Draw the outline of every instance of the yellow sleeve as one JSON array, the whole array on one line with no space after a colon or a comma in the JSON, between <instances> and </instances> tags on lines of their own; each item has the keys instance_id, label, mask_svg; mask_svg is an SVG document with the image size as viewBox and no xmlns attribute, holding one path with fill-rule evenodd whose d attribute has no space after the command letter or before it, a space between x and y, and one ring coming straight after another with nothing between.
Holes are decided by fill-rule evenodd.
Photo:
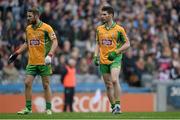
<instances>
[{"instance_id":1,"label":"yellow sleeve","mask_svg":"<svg viewBox=\"0 0 180 120\"><path fill-rule=\"evenodd\" d=\"M48 35L52 41L53 40L56 39L56 36L54 31L51 26L48 25L46 28L46 29L48 33Z\"/></svg>"},{"instance_id":2,"label":"yellow sleeve","mask_svg":"<svg viewBox=\"0 0 180 120\"><path fill-rule=\"evenodd\" d=\"M123 27L120 27L120 31L125 39L123 40L126 41L127 39L127 35Z\"/></svg>"}]
</instances>

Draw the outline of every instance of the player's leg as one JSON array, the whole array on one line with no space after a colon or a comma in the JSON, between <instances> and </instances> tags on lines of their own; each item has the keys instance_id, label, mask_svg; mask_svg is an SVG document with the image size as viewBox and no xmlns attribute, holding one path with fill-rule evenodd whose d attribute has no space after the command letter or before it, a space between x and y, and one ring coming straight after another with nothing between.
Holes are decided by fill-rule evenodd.
<instances>
[{"instance_id":1,"label":"player's leg","mask_svg":"<svg viewBox=\"0 0 180 120\"><path fill-rule=\"evenodd\" d=\"M27 75L27 76L25 80L25 92L26 106L23 110L19 111L18 114L27 114L32 113L32 106L31 102L32 92L32 82L34 78L35 77L31 75Z\"/></svg>"},{"instance_id":2,"label":"player's leg","mask_svg":"<svg viewBox=\"0 0 180 120\"><path fill-rule=\"evenodd\" d=\"M40 67L38 68L41 76L42 78L42 82L44 90L44 95L46 102L46 110L47 114L52 114L51 109L51 95L50 82L50 78L49 77L51 74L52 73L51 66L47 65L49 66L43 65L42 66L38 66Z\"/></svg>"},{"instance_id":3,"label":"player's leg","mask_svg":"<svg viewBox=\"0 0 180 120\"><path fill-rule=\"evenodd\" d=\"M120 69L116 68L112 68L111 71L111 77L113 85L114 91L115 105L116 108L117 106L119 110L120 108L120 94L121 88L119 82L119 75ZM117 113L121 112L120 109Z\"/></svg>"},{"instance_id":4,"label":"player's leg","mask_svg":"<svg viewBox=\"0 0 180 120\"><path fill-rule=\"evenodd\" d=\"M120 107L120 95L121 89L119 81L120 68L121 66L119 62L115 62L111 64L111 78L113 85L114 91L115 105L114 111L115 109L114 113L117 114L115 113L120 113L121 112Z\"/></svg>"},{"instance_id":5,"label":"player's leg","mask_svg":"<svg viewBox=\"0 0 180 120\"><path fill-rule=\"evenodd\" d=\"M26 102L26 106L30 111L31 109L31 105L32 91L32 85L34 78L35 77L31 75L27 75L26 79L25 80L25 96Z\"/></svg>"},{"instance_id":6,"label":"player's leg","mask_svg":"<svg viewBox=\"0 0 180 120\"><path fill-rule=\"evenodd\" d=\"M47 112L51 111L51 92L50 85L49 76L42 76L42 82L44 90L44 95L46 102L46 108L47 114L52 114Z\"/></svg>"},{"instance_id":7,"label":"player's leg","mask_svg":"<svg viewBox=\"0 0 180 120\"><path fill-rule=\"evenodd\" d=\"M102 76L102 78L104 81L106 88L106 92L109 100L111 104L111 108L114 108L115 103L114 96L114 91L112 82L110 78L111 74L110 76L110 66L108 65L102 65L101 63L100 67L100 71Z\"/></svg>"},{"instance_id":8,"label":"player's leg","mask_svg":"<svg viewBox=\"0 0 180 120\"><path fill-rule=\"evenodd\" d=\"M26 106L23 110L19 111L18 114L27 114L32 113L32 107L31 109L32 104L31 106L32 91L32 84L36 74L36 66L27 65L26 69L26 73L27 75L25 81L25 92Z\"/></svg>"},{"instance_id":9,"label":"player's leg","mask_svg":"<svg viewBox=\"0 0 180 120\"><path fill-rule=\"evenodd\" d=\"M111 108L114 108L115 102L114 95L114 91L112 81L110 79L110 74L103 74L103 78L106 88L107 91L106 92L109 100L111 104Z\"/></svg>"}]
</instances>

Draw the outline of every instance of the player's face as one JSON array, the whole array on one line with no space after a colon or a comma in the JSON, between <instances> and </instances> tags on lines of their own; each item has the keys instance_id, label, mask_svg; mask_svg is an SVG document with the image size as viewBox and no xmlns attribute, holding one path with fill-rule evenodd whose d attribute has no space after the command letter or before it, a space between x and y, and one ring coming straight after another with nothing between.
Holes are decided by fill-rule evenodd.
<instances>
[{"instance_id":1,"label":"player's face","mask_svg":"<svg viewBox=\"0 0 180 120\"><path fill-rule=\"evenodd\" d=\"M101 11L101 20L103 24L104 24L110 21L110 20L112 16L110 14L109 15L107 11Z\"/></svg>"},{"instance_id":2,"label":"player's face","mask_svg":"<svg viewBox=\"0 0 180 120\"><path fill-rule=\"evenodd\" d=\"M34 16L33 12L27 12L27 18L28 24L36 24L36 23L35 14Z\"/></svg>"}]
</instances>

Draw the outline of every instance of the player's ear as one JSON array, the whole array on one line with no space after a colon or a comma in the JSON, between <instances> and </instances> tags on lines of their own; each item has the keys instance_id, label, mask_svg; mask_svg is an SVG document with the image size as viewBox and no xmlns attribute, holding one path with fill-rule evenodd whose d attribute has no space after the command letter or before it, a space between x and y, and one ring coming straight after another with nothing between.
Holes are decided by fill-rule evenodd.
<instances>
[{"instance_id":1,"label":"player's ear","mask_svg":"<svg viewBox=\"0 0 180 120\"><path fill-rule=\"evenodd\" d=\"M111 14L110 15L113 19L113 14Z\"/></svg>"}]
</instances>

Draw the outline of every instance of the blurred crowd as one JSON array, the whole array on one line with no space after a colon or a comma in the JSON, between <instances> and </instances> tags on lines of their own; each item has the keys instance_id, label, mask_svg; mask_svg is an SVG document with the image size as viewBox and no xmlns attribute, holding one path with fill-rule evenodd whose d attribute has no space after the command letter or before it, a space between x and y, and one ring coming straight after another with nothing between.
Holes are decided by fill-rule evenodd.
<instances>
[{"instance_id":1,"label":"blurred crowd","mask_svg":"<svg viewBox=\"0 0 180 120\"><path fill-rule=\"evenodd\" d=\"M0 77L1 82L4 80L11 80L18 79L19 75L23 73L27 63L27 54L26 52L18 56L18 58L13 64L7 65L7 60L10 54L18 48L23 43L26 38L25 33L25 28L27 24L26 19L26 10L33 6L38 7L40 11L42 21L51 25L55 31L59 42L59 46L54 57L53 68L54 74L59 74L59 70L69 57L73 57L77 62L77 74L83 75L87 74L94 75L99 75L99 72L97 68L92 62L93 53L95 46L95 29L100 23L99 14L100 8L104 5L111 5L115 11L115 16L114 16L116 23L121 25L125 28L131 43L131 48L124 54L121 78L130 85L135 86L143 86L142 81L147 80L151 81L156 80L164 81L180 79L180 4L180 0L0 0Z\"/></svg>"}]
</instances>

